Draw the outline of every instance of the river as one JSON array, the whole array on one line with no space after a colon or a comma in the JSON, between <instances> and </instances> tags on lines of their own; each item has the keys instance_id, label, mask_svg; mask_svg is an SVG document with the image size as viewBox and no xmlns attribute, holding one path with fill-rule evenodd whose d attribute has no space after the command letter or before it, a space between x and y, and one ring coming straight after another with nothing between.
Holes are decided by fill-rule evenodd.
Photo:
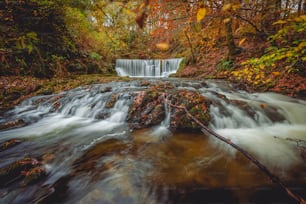
<instances>
[{"instance_id":1,"label":"river","mask_svg":"<svg viewBox=\"0 0 306 204\"><path fill-rule=\"evenodd\" d=\"M127 120L129 109L137 92L147 89L150 84L159 83L159 79L147 79L149 85L143 85L141 78L130 82L113 82L106 84L89 85L53 95L37 96L26 100L8 112L0 119L1 123L21 119L27 124L23 127L0 131L0 144L15 137L22 142L0 153L0 168L4 168L15 161L26 157L37 158L46 171L46 175L34 183L23 186L21 177L0 186L0 203L149 203L295 203L292 199L253 164L232 148L211 136L196 132L170 131L169 126L172 107L166 107L167 112L164 120L159 125L149 128L133 130ZM237 89L232 85L218 80L195 81L180 79L161 79L172 84L178 89L185 89L198 92L213 102L210 107L211 120L208 126L221 135L229 139L253 155L284 182L295 193L306 198L306 102L304 101L273 93L249 93ZM107 102L115 93L118 97L113 106L107 109Z\"/></svg>"}]
</instances>

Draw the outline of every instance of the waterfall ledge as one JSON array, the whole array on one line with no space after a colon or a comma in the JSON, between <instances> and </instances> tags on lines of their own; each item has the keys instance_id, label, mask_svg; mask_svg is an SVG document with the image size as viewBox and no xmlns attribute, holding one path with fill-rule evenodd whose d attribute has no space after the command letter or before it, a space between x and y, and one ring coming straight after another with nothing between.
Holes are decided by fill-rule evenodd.
<instances>
[{"instance_id":1,"label":"waterfall ledge","mask_svg":"<svg viewBox=\"0 0 306 204\"><path fill-rule=\"evenodd\" d=\"M164 60L158 59L117 59L116 62L116 66L115 68L118 75L119 76L142 77L167 77L171 74L172 74L176 73L183 58L175 58L171 59L162 59Z\"/></svg>"}]
</instances>

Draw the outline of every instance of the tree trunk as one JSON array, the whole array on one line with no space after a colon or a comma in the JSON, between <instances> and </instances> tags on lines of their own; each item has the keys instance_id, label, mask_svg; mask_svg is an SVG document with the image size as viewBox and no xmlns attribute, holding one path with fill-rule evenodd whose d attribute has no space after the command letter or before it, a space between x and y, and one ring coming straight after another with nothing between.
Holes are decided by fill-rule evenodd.
<instances>
[{"instance_id":1,"label":"tree trunk","mask_svg":"<svg viewBox=\"0 0 306 204\"><path fill-rule=\"evenodd\" d=\"M237 48L235 44L232 30L232 20L231 18L227 18L229 19L228 22L225 23L226 37L228 49L229 52L228 55L229 60L234 60L235 58L236 53L237 55Z\"/></svg>"},{"instance_id":2,"label":"tree trunk","mask_svg":"<svg viewBox=\"0 0 306 204\"><path fill-rule=\"evenodd\" d=\"M298 7L298 15L299 17L302 13L303 4L303 0L299 0Z\"/></svg>"}]
</instances>

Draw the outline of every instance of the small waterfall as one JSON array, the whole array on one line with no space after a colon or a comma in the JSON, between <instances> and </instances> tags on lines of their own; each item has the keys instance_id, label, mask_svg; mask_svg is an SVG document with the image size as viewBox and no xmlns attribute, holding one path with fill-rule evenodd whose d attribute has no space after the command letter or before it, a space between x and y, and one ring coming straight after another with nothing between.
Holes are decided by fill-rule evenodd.
<instances>
[{"instance_id":1,"label":"small waterfall","mask_svg":"<svg viewBox=\"0 0 306 204\"><path fill-rule=\"evenodd\" d=\"M116 62L116 70L118 75L120 76L141 77L167 77L171 74L176 73L183 58L175 58L171 59L166 59L162 60L154 59L155 60L149 59L142 60L138 59L117 59Z\"/></svg>"}]
</instances>

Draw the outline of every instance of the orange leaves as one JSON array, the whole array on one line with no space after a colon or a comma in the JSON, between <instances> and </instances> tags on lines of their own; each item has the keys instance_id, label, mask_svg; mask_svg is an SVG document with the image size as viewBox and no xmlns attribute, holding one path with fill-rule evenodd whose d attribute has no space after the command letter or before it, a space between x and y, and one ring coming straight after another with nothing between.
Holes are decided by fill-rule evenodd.
<instances>
[{"instance_id":1,"label":"orange leaves","mask_svg":"<svg viewBox=\"0 0 306 204\"><path fill-rule=\"evenodd\" d=\"M169 47L169 43L161 42L163 43L158 43L156 44L156 48L160 49L158 50L163 50L164 51L168 50L170 46Z\"/></svg>"},{"instance_id":2,"label":"orange leaves","mask_svg":"<svg viewBox=\"0 0 306 204\"><path fill-rule=\"evenodd\" d=\"M240 47L247 39L248 38L244 38L240 40L238 44Z\"/></svg>"},{"instance_id":3,"label":"orange leaves","mask_svg":"<svg viewBox=\"0 0 306 204\"><path fill-rule=\"evenodd\" d=\"M276 71L271 73L274 77L280 76L278 75L281 75L281 73Z\"/></svg>"}]
</instances>

